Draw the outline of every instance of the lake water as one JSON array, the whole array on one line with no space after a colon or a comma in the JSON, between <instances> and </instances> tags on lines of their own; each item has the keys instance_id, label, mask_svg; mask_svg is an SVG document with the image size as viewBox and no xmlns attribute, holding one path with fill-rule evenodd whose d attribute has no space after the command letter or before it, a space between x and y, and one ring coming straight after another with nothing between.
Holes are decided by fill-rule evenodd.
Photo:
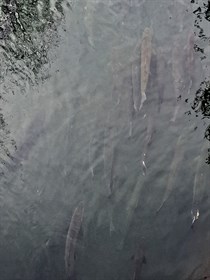
<instances>
[{"instance_id":1,"label":"lake water","mask_svg":"<svg viewBox=\"0 0 210 280\"><path fill-rule=\"evenodd\" d=\"M136 280L175 280L179 279L197 280L210 275L210 237L209 140L209 65L210 57L209 40L208 1L162 0L108 0L36 1L26 4L22 1L8 1L2 4L0 27L1 90L0 135L1 158L0 163L0 280L67 280L64 258L66 237L72 214L80 202L84 201L84 215L76 246L75 273L77 280L123 280L134 279L135 264L132 256L142 247L147 263L142 265L141 275L136 275ZM145 101L140 111L141 95L141 44L145 28L150 28L152 35L151 61Z\"/></svg>"}]
</instances>

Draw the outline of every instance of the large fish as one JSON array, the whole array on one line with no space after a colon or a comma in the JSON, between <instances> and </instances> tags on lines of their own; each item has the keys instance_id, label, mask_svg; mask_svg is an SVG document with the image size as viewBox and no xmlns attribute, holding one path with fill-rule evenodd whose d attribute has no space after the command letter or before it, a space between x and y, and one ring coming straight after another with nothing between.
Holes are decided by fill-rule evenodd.
<instances>
[{"instance_id":1,"label":"large fish","mask_svg":"<svg viewBox=\"0 0 210 280\"><path fill-rule=\"evenodd\" d=\"M133 127L133 122L135 115L136 108L137 108L135 103L134 94L135 94L134 92L133 83L132 74L133 73L131 73L131 87L129 102L129 137L132 137ZM131 71L132 72L132 69L131 70ZM132 65L131 67L132 68Z\"/></svg>"},{"instance_id":2,"label":"large fish","mask_svg":"<svg viewBox=\"0 0 210 280\"><path fill-rule=\"evenodd\" d=\"M161 108L161 104L163 103L164 95L164 91L165 85L164 81L165 79L164 74L165 76L166 63L164 54L162 50L160 49L157 54L157 81L158 99L158 112L160 112Z\"/></svg>"},{"instance_id":3,"label":"large fish","mask_svg":"<svg viewBox=\"0 0 210 280\"><path fill-rule=\"evenodd\" d=\"M195 59L194 42L194 34L195 33L191 32L188 37L188 39L187 44L185 48L186 54L186 67L188 78L188 94L190 94L193 82L194 70Z\"/></svg>"},{"instance_id":4,"label":"large fish","mask_svg":"<svg viewBox=\"0 0 210 280\"><path fill-rule=\"evenodd\" d=\"M122 249L124 245L124 242L130 227L135 213L136 209L138 206L139 200L143 189L145 185L145 181L143 180L142 182L142 176L141 173L136 181L136 183L132 190L125 206L124 207L123 212L124 210L123 219L123 225L121 229L121 235L122 237L119 243L119 249ZM118 200L119 201L121 196L119 194L117 198ZM143 179L145 178L144 176Z\"/></svg>"},{"instance_id":5,"label":"large fish","mask_svg":"<svg viewBox=\"0 0 210 280\"><path fill-rule=\"evenodd\" d=\"M86 5L84 8L84 22L87 35L87 39L90 46L94 49L95 49L94 39L93 32L94 18L97 6L97 1L95 1L87 0Z\"/></svg>"},{"instance_id":6,"label":"large fish","mask_svg":"<svg viewBox=\"0 0 210 280\"><path fill-rule=\"evenodd\" d=\"M198 220L200 213L199 209L202 200L206 185L206 172L208 175L208 167L206 164L204 159L209 148L209 143L204 143L201 149L201 153L200 154L196 159L196 163L197 163L194 180L193 189L192 205L191 212L192 222L191 227L193 227L193 226L197 219Z\"/></svg>"},{"instance_id":7,"label":"large fish","mask_svg":"<svg viewBox=\"0 0 210 280\"><path fill-rule=\"evenodd\" d=\"M175 122L177 117L178 112L180 107L180 104L178 104L179 99L182 97L183 89L183 79L184 75L183 70L183 56L181 55L183 52L183 50L181 48L181 43L179 39L177 38L175 38L172 53L172 73L174 89L176 99L176 103L177 102L175 107L173 116L171 120L173 122Z\"/></svg>"},{"instance_id":8,"label":"large fish","mask_svg":"<svg viewBox=\"0 0 210 280\"><path fill-rule=\"evenodd\" d=\"M161 205L160 206L156 212L157 213L160 211L169 197L172 191L174 184L175 179L177 172L178 169L181 164L184 155L183 148L183 135L180 135L177 141L173 159L172 162L170 166L170 171L168 177L166 189L164 193L164 194Z\"/></svg>"},{"instance_id":9,"label":"large fish","mask_svg":"<svg viewBox=\"0 0 210 280\"><path fill-rule=\"evenodd\" d=\"M143 152L142 162L143 170L143 175L146 175L147 168L146 163L147 152L149 147L150 147L152 140L153 135L155 130L154 127L154 118L150 115L148 116L147 133L146 131L145 146Z\"/></svg>"},{"instance_id":10,"label":"large fish","mask_svg":"<svg viewBox=\"0 0 210 280\"><path fill-rule=\"evenodd\" d=\"M152 53L152 33L153 33L151 28L146 27L143 33L143 36L141 46L141 101L139 109L140 111L143 105L146 100L146 91L149 78L150 70L150 65Z\"/></svg>"},{"instance_id":11,"label":"large fish","mask_svg":"<svg viewBox=\"0 0 210 280\"><path fill-rule=\"evenodd\" d=\"M132 258L134 261L134 273L132 279L133 280L140 280L141 278L141 273L143 264L146 264L146 259L143 251L141 247L140 246L136 252L136 253Z\"/></svg>"},{"instance_id":12,"label":"large fish","mask_svg":"<svg viewBox=\"0 0 210 280\"><path fill-rule=\"evenodd\" d=\"M141 90L140 85L140 60L141 42L141 38L137 43L135 47L132 55L131 68L131 74L132 92L133 104L135 111L137 111L139 110L140 102L140 94L139 94Z\"/></svg>"},{"instance_id":13,"label":"large fish","mask_svg":"<svg viewBox=\"0 0 210 280\"><path fill-rule=\"evenodd\" d=\"M91 167L89 167L91 175L92 175L92 179L93 178L95 174L94 175L94 170L95 166L94 165L95 157L96 143L96 139L95 137L91 137L88 150L89 166Z\"/></svg>"},{"instance_id":14,"label":"large fish","mask_svg":"<svg viewBox=\"0 0 210 280\"><path fill-rule=\"evenodd\" d=\"M66 241L65 252L65 264L66 272L68 279L68 280L72 280L74 275L75 254L77 239L81 226L83 218L84 210L84 205L83 201L79 203L79 204L74 211L71 220L67 235Z\"/></svg>"},{"instance_id":15,"label":"large fish","mask_svg":"<svg viewBox=\"0 0 210 280\"><path fill-rule=\"evenodd\" d=\"M113 192L114 176L114 172L116 160L116 149L114 145L114 135L113 128L111 127L109 127L109 121L110 119L108 115L107 121L107 125L104 131L104 145L103 150L104 170L104 178L105 182L108 192L108 197L111 197Z\"/></svg>"}]
</instances>

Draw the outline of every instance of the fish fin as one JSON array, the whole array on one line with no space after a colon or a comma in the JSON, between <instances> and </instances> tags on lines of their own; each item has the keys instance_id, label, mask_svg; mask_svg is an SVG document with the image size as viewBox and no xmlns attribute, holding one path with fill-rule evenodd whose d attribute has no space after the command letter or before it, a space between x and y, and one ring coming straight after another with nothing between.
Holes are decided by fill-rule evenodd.
<instances>
[{"instance_id":1,"label":"fish fin","mask_svg":"<svg viewBox=\"0 0 210 280\"><path fill-rule=\"evenodd\" d=\"M143 261L141 261L145 264L147 264L147 261L145 256L143 256Z\"/></svg>"}]
</instances>

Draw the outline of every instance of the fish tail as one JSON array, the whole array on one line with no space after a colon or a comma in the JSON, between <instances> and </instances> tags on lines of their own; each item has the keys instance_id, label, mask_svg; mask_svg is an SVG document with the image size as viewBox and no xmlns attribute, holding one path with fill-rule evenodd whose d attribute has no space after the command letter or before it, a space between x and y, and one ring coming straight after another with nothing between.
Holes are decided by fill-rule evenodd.
<instances>
[{"instance_id":1,"label":"fish tail","mask_svg":"<svg viewBox=\"0 0 210 280\"><path fill-rule=\"evenodd\" d=\"M135 112L139 111L138 110L136 105L134 101L133 107Z\"/></svg>"},{"instance_id":2,"label":"fish tail","mask_svg":"<svg viewBox=\"0 0 210 280\"><path fill-rule=\"evenodd\" d=\"M143 105L147 98L146 97L146 93L144 92L142 92L142 96L140 105L139 110L140 111L142 109Z\"/></svg>"}]
</instances>

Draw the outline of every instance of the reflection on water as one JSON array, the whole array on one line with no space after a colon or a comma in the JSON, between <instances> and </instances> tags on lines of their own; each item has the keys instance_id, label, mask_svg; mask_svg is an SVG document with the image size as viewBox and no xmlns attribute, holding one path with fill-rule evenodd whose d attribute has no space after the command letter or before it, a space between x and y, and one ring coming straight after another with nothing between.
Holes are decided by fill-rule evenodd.
<instances>
[{"instance_id":1,"label":"reflection on water","mask_svg":"<svg viewBox=\"0 0 210 280\"><path fill-rule=\"evenodd\" d=\"M1 127L0 229L0 278L4 280L66 279L70 275L72 279L162 279L209 279L209 187L209 165L205 163L209 150L208 116L209 106L208 87L208 44L202 38L208 38L208 5L192 1L141 0L77 1L17 1L5 0L2 4L0 25L2 110L0 117Z\"/></svg>"},{"instance_id":2,"label":"reflection on water","mask_svg":"<svg viewBox=\"0 0 210 280\"><path fill-rule=\"evenodd\" d=\"M200 83L199 87L196 91L195 97L192 103L192 108L197 114L201 113L203 118L204 119L208 119L210 115L209 108L209 69L210 54L209 51L209 37L210 35L208 29L209 24L209 20L210 2L208 1L197 1L195 4L195 1L190 1L196 6L193 6L193 12L196 16L194 22L195 29L195 33L198 39L194 46L195 51L199 53L202 61L202 68L204 75L203 79ZM209 126L208 124L204 135L207 140L210 141L209 133ZM206 162L210 165L210 154L208 149L207 154Z\"/></svg>"}]
</instances>

